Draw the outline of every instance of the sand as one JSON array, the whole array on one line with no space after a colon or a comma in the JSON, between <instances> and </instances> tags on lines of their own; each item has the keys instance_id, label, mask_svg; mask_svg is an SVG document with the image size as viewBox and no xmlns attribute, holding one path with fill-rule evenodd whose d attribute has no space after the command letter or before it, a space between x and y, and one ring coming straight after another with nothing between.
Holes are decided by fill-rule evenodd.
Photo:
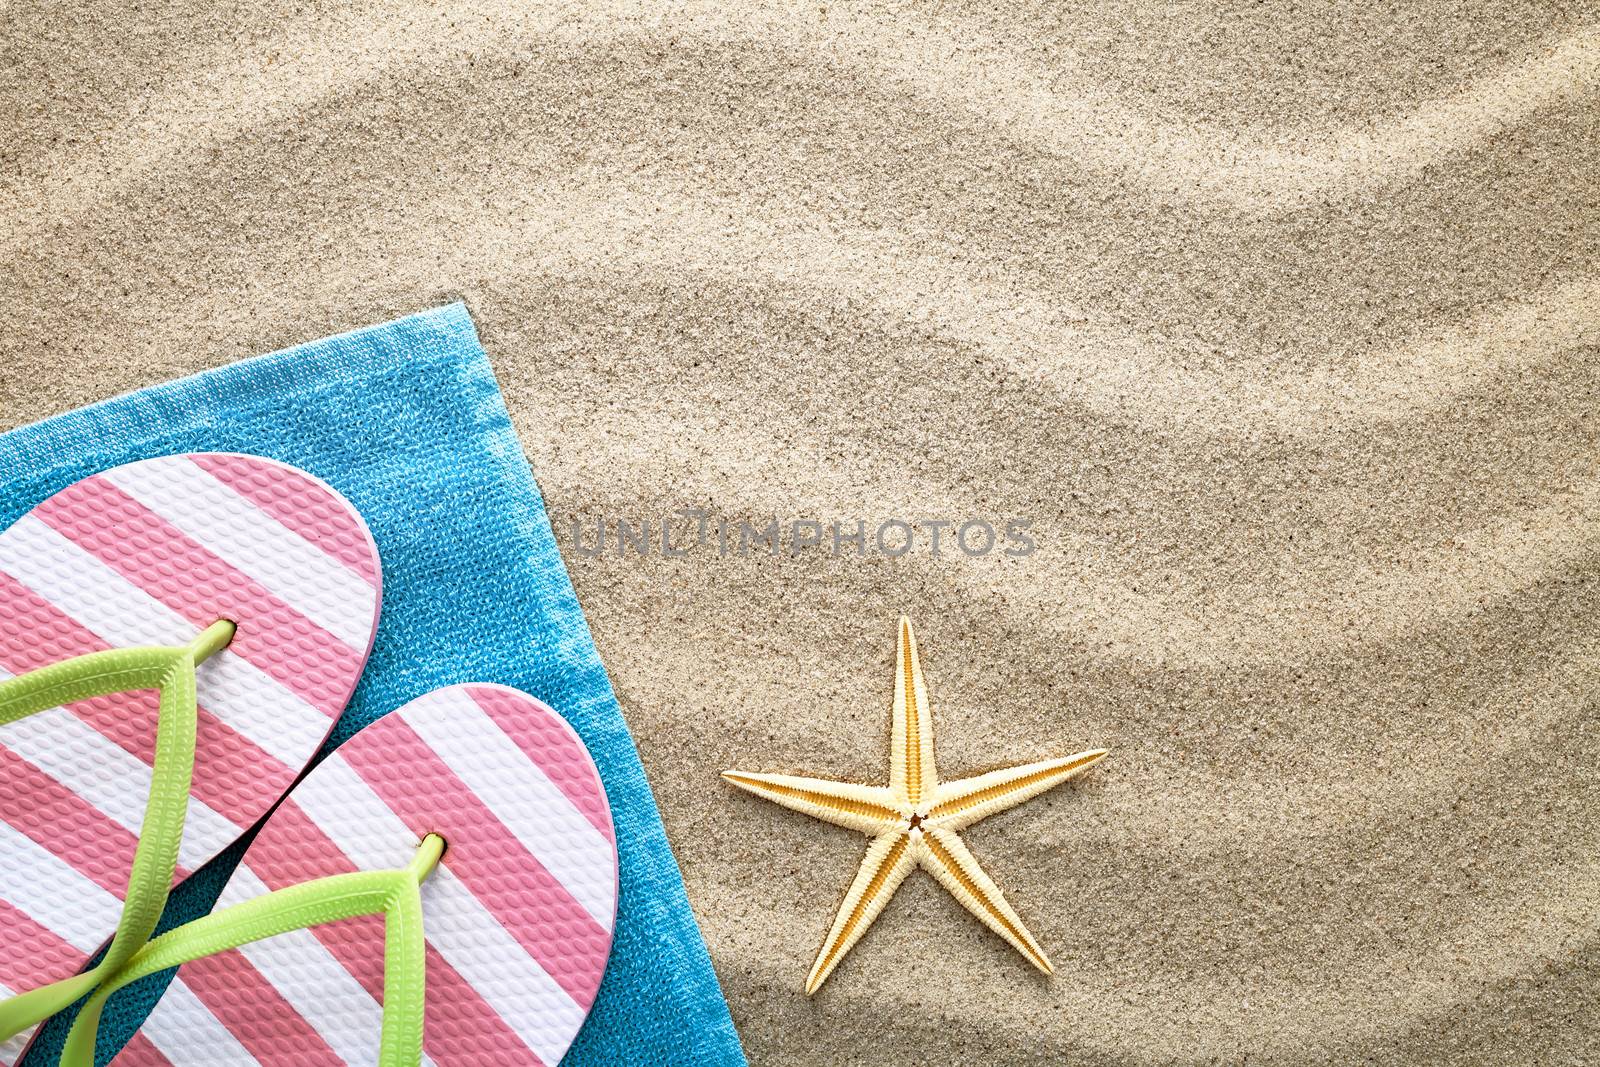
<instances>
[{"instance_id":1,"label":"sand","mask_svg":"<svg viewBox=\"0 0 1600 1067\"><path fill-rule=\"evenodd\" d=\"M463 297L478 321L651 777L711 952L753 1064L1575 1064L1600 1061L1600 405L1600 11L1565 3L933 5L366 4L331 13L295 3L9 4L0 13L0 428L278 347ZM895 615L916 620L948 775L1105 745L1114 755L1079 781L970 830L966 838L1058 965L1047 981L919 874L815 999L800 986L861 853L861 840L721 786L724 766L872 778L885 768ZM728 521L1029 520L1038 551L1022 557L954 552L852 553L581 555L566 519L654 521L682 507Z\"/></svg>"}]
</instances>

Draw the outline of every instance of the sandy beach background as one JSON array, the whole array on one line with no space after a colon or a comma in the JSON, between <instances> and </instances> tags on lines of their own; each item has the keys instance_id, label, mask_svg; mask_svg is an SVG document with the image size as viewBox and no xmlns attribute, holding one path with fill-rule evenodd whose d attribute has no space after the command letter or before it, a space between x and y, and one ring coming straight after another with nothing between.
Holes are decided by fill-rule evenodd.
<instances>
[{"instance_id":1,"label":"sandy beach background","mask_svg":"<svg viewBox=\"0 0 1600 1067\"><path fill-rule=\"evenodd\" d=\"M754 1064L1587 1064L1600 1051L1600 31L1600 9L1570 3L1062 4L357 4L174 2L158 5L9 3L0 15L0 430L178 375L462 297L475 316L555 519L647 521L690 507L728 521L1032 520L1034 554L785 555L586 556L559 530L574 580L638 741L735 1019ZM721 786L725 766L873 778L884 773L895 615L916 620L948 775L1105 745L1114 755L1078 782L975 828L966 837L1058 966L1045 981L926 877L915 875L818 997L802 996L804 975L860 858L861 840Z\"/></svg>"}]
</instances>

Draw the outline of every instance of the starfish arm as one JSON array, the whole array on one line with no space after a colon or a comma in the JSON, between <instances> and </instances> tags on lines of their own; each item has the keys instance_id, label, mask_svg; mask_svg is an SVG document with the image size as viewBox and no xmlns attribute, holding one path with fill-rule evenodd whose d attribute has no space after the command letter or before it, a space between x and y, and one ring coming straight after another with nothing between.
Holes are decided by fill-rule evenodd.
<instances>
[{"instance_id":1,"label":"starfish arm","mask_svg":"<svg viewBox=\"0 0 1600 1067\"><path fill-rule=\"evenodd\" d=\"M1054 787L1088 768L1105 756L1106 750L1096 749L1062 758L1002 769L938 786L928 822L941 829L959 831L991 815L1017 805Z\"/></svg>"},{"instance_id":2,"label":"starfish arm","mask_svg":"<svg viewBox=\"0 0 1600 1067\"><path fill-rule=\"evenodd\" d=\"M990 877L983 871L957 834L947 830L933 829L924 834L923 866L971 912L1012 945L1045 974L1053 973L1052 965Z\"/></svg>"},{"instance_id":3,"label":"starfish arm","mask_svg":"<svg viewBox=\"0 0 1600 1067\"><path fill-rule=\"evenodd\" d=\"M897 830L882 834L870 845L818 955L805 985L807 996L815 992L876 919L901 883L918 863L912 841L907 833Z\"/></svg>"},{"instance_id":4,"label":"starfish arm","mask_svg":"<svg viewBox=\"0 0 1600 1067\"><path fill-rule=\"evenodd\" d=\"M938 781L935 770L932 719L913 629L909 619L902 615L899 620L896 677L893 711L890 788L912 808L917 808L933 793Z\"/></svg>"},{"instance_id":5,"label":"starfish arm","mask_svg":"<svg viewBox=\"0 0 1600 1067\"><path fill-rule=\"evenodd\" d=\"M727 771L721 776L731 784L783 806L832 824L875 836L901 821L901 817L893 805L893 797L887 788L790 775L748 773L740 771Z\"/></svg>"}]
</instances>

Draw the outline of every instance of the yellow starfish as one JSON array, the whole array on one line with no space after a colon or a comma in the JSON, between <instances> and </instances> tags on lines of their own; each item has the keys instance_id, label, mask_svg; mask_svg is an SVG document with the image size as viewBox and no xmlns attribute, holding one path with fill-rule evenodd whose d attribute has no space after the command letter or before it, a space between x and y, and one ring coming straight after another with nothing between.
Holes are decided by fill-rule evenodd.
<instances>
[{"instance_id":1,"label":"yellow starfish","mask_svg":"<svg viewBox=\"0 0 1600 1067\"><path fill-rule=\"evenodd\" d=\"M890 779L888 786L868 786L807 777L727 771L722 776L734 785L796 811L867 835L873 839L806 982L806 994L814 993L867 930L912 869L920 865L949 890L957 900L1047 975L1053 967L995 884L963 844L960 831L997 812L1011 808L1063 782L1101 759L1107 750L1089 750L1068 757L1002 769L953 782L940 783L935 770L932 719L912 626L904 615L899 622Z\"/></svg>"}]
</instances>

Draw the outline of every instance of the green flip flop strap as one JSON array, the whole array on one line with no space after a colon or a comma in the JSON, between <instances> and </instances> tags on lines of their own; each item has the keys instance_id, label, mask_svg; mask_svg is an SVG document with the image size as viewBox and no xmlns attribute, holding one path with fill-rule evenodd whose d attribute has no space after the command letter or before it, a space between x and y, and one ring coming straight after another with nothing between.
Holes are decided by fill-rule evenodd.
<instances>
[{"instance_id":1,"label":"green flip flop strap","mask_svg":"<svg viewBox=\"0 0 1600 1067\"><path fill-rule=\"evenodd\" d=\"M88 971L0 1001L0 1041L9 1038L72 1004L125 964L147 942L162 913L175 871L193 773L197 711L195 666L230 643L236 627L223 620L207 628L190 643L179 647L146 647L90 653L38 669L0 683L0 727L57 706L95 697L142 689L157 689L159 696L152 779L117 929L102 961Z\"/></svg>"},{"instance_id":2,"label":"green flip flop strap","mask_svg":"<svg viewBox=\"0 0 1600 1067\"><path fill-rule=\"evenodd\" d=\"M420 885L437 865L445 847L443 839L431 833L424 838L411 862L404 869L335 875L272 892L213 913L150 940L119 971L100 986L78 1014L63 1049L61 1067L93 1067L96 1033L104 1004L120 987L190 961L284 933L371 914L386 915L383 1016L378 1067L414 1067L421 1062L425 997L425 946Z\"/></svg>"}]
</instances>

